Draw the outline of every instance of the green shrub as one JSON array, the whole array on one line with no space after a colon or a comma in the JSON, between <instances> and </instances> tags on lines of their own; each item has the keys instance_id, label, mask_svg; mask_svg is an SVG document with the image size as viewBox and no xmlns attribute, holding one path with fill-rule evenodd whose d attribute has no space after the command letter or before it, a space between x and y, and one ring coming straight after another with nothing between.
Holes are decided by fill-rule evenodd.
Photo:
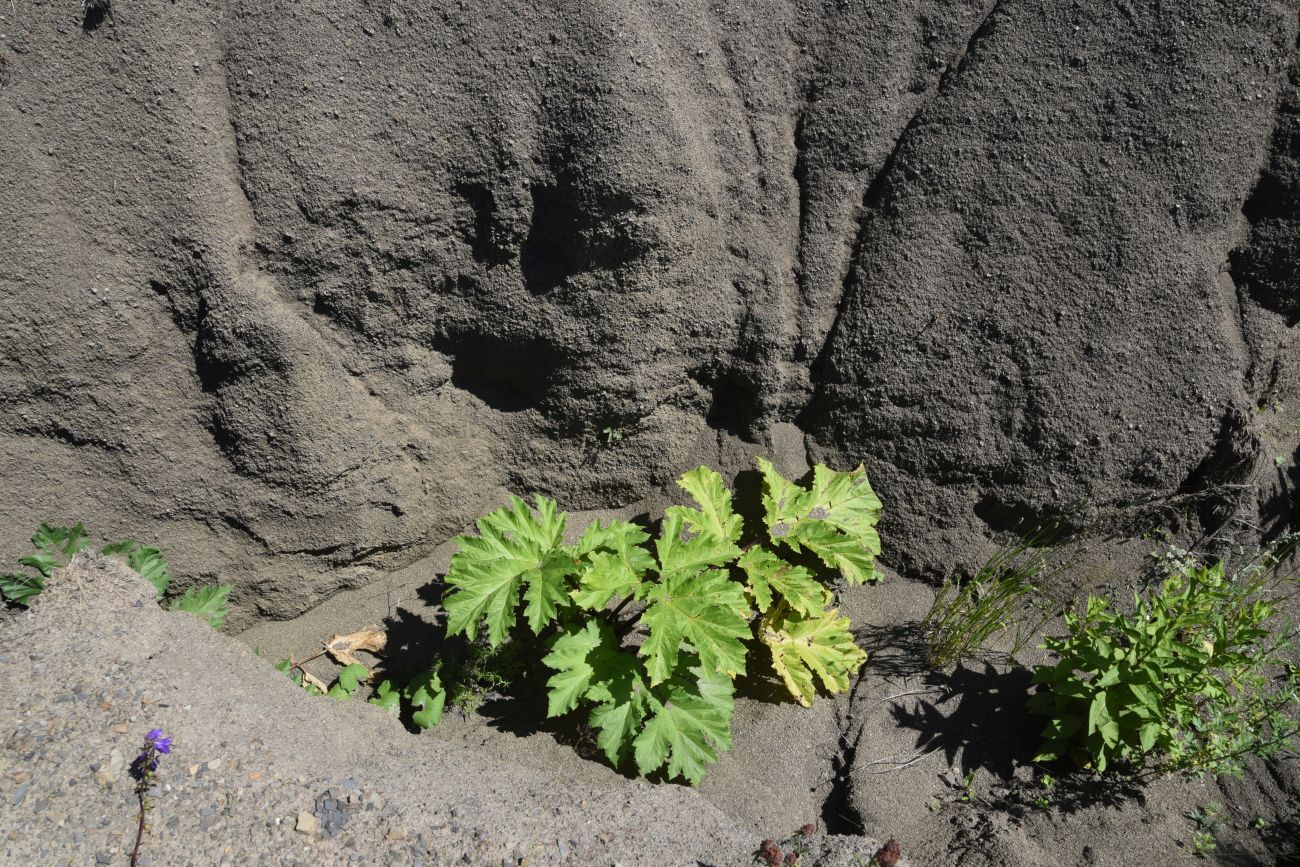
<instances>
[{"instance_id":1,"label":"green shrub","mask_svg":"<svg viewBox=\"0 0 1300 867\"><path fill-rule=\"evenodd\" d=\"M880 550L875 527L881 508L862 468L839 473L818 465L808 488L789 482L762 459L762 524L746 528L719 473L700 466L678 481L699 507L670 506L655 541L641 527L623 521L593 522L575 544L563 544L566 517L549 498L538 497L535 514L520 498L477 521L479 535L459 537L447 581L452 589L443 600L449 633L476 638L482 628L494 649L515 635L521 606L526 629L550 647L542 662L555 673L548 679L548 716L556 717L585 705L600 748L614 766L632 760L643 775L666 765L667 775L698 783L719 752L730 747L734 679L748 671L748 643L756 639L768 649L773 669L797 701L810 706L818 682L829 692L843 692L867 655L854 644L847 619L829 606L834 596L819 578L836 569L853 585L877 579L873 558ZM627 639L640 626L645 640L633 647Z\"/></svg>"},{"instance_id":2,"label":"green shrub","mask_svg":"<svg viewBox=\"0 0 1300 867\"><path fill-rule=\"evenodd\" d=\"M0 574L0 596L11 605L27 607L43 589L55 570L66 566L74 555L87 547L89 541L84 526L79 523L73 527L53 527L43 523L31 539L37 551L20 559L18 564L34 571ZM128 566L154 585L157 600L162 601L170 582L168 566L159 549L140 545L130 539L106 545L100 550L103 555L123 556ZM214 628L220 628L228 614L227 600L232 587L227 585L212 585L200 588L191 588L179 599L174 601L169 608L197 614Z\"/></svg>"},{"instance_id":3,"label":"green shrub","mask_svg":"<svg viewBox=\"0 0 1300 867\"><path fill-rule=\"evenodd\" d=\"M1133 615L1114 614L1106 600L1090 596L1084 612L1066 614L1067 636L1048 638L1044 646L1060 656L1056 664L1036 667L1033 681L1045 687L1029 701L1030 709L1050 719L1037 760L1068 759L1101 772L1116 765L1130 772L1238 774L1247 755L1270 757L1294 743L1299 727L1293 713L1300 696L1300 677L1284 656L1297 630L1277 618L1279 579L1268 561L1227 576L1221 563L1212 567L1183 561L1155 592L1136 596Z\"/></svg>"}]
</instances>

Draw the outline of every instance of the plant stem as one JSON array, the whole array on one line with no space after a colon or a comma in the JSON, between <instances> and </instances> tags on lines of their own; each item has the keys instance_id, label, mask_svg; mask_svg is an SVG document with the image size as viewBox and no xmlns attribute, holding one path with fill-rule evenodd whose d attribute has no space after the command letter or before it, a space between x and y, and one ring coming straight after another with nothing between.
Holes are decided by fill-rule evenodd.
<instances>
[{"instance_id":1,"label":"plant stem","mask_svg":"<svg viewBox=\"0 0 1300 867\"><path fill-rule=\"evenodd\" d=\"M143 786L137 790L139 805L139 819L138 823L137 834L131 856L130 863L131 867L137 867L140 849L145 828L146 808L146 796Z\"/></svg>"},{"instance_id":2,"label":"plant stem","mask_svg":"<svg viewBox=\"0 0 1300 867\"><path fill-rule=\"evenodd\" d=\"M617 638L622 639L632 632L640 622L642 612L638 612L614 628Z\"/></svg>"},{"instance_id":3,"label":"plant stem","mask_svg":"<svg viewBox=\"0 0 1300 867\"><path fill-rule=\"evenodd\" d=\"M618 617L630 602L634 598L630 595L625 597L619 605L608 613L612 624L618 624Z\"/></svg>"}]
</instances>

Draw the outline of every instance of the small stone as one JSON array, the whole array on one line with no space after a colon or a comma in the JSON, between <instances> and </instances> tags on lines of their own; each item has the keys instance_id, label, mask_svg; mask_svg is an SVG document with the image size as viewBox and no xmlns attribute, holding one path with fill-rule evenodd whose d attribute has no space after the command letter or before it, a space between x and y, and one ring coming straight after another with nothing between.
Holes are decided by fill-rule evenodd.
<instances>
[{"instance_id":1,"label":"small stone","mask_svg":"<svg viewBox=\"0 0 1300 867\"><path fill-rule=\"evenodd\" d=\"M95 781L105 787L110 786L113 782L116 775L108 768L102 768L94 774Z\"/></svg>"},{"instance_id":2,"label":"small stone","mask_svg":"<svg viewBox=\"0 0 1300 867\"><path fill-rule=\"evenodd\" d=\"M95 855L96 864L107 865L111 863L111 855L101 852Z\"/></svg>"},{"instance_id":3,"label":"small stone","mask_svg":"<svg viewBox=\"0 0 1300 867\"><path fill-rule=\"evenodd\" d=\"M208 761L206 764L206 769L210 771L214 771L221 767L222 759L218 758Z\"/></svg>"},{"instance_id":4,"label":"small stone","mask_svg":"<svg viewBox=\"0 0 1300 867\"><path fill-rule=\"evenodd\" d=\"M120 734L125 734L129 733L129 727L125 724L119 724L112 726L111 730L115 733Z\"/></svg>"},{"instance_id":5,"label":"small stone","mask_svg":"<svg viewBox=\"0 0 1300 867\"><path fill-rule=\"evenodd\" d=\"M200 822L200 829L204 831L209 831L219 822L220 818L218 815L213 814L202 818Z\"/></svg>"},{"instance_id":6,"label":"small stone","mask_svg":"<svg viewBox=\"0 0 1300 867\"><path fill-rule=\"evenodd\" d=\"M300 811L297 816L295 831L308 835L314 835L320 832L321 828L320 821L311 813L304 811Z\"/></svg>"},{"instance_id":7,"label":"small stone","mask_svg":"<svg viewBox=\"0 0 1300 867\"><path fill-rule=\"evenodd\" d=\"M391 841L403 841L406 837L405 829L397 825L393 825L388 828L385 837Z\"/></svg>"}]
</instances>

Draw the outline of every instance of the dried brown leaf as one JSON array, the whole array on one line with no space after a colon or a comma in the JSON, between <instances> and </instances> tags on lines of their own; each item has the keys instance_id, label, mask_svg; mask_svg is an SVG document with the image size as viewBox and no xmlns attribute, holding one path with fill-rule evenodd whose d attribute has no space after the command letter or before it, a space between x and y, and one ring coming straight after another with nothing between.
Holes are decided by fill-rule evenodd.
<instances>
[{"instance_id":1,"label":"dried brown leaf","mask_svg":"<svg viewBox=\"0 0 1300 867\"><path fill-rule=\"evenodd\" d=\"M303 677L303 687L310 685L318 689L323 693L327 693L329 689L328 685L312 674L304 669L299 669Z\"/></svg>"},{"instance_id":2,"label":"dried brown leaf","mask_svg":"<svg viewBox=\"0 0 1300 867\"><path fill-rule=\"evenodd\" d=\"M325 641L325 652L341 665L357 664L365 666L354 654L361 651L377 653L383 650L386 644L386 633L380 629L370 627L345 635L332 635Z\"/></svg>"}]
</instances>

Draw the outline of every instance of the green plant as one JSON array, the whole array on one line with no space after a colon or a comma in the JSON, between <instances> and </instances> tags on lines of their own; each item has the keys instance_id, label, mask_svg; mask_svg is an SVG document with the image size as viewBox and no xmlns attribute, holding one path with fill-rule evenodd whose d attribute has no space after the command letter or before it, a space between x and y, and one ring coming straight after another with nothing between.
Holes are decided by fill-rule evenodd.
<instances>
[{"instance_id":1,"label":"green plant","mask_svg":"<svg viewBox=\"0 0 1300 867\"><path fill-rule=\"evenodd\" d=\"M43 523L30 540L37 551L19 559L19 564L36 572L19 572L0 575L0 592L9 604L24 607L30 606L32 599L44 589L45 583L56 569L65 566L74 555L86 547L87 541L84 528L80 523L71 528L53 527Z\"/></svg>"},{"instance_id":2,"label":"green plant","mask_svg":"<svg viewBox=\"0 0 1300 867\"><path fill-rule=\"evenodd\" d=\"M338 673L335 683L327 690L326 696L340 700L349 700L357 693L362 683L370 679L370 672L361 664L349 664Z\"/></svg>"},{"instance_id":3,"label":"green plant","mask_svg":"<svg viewBox=\"0 0 1300 867\"><path fill-rule=\"evenodd\" d=\"M1282 656L1296 633L1295 626L1275 621L1281 579L1276 570L1278 558L1268 553L1229 577L1221 564L1208 566L1185 560L1175 565L1159 589L1135 596L1133 615L1113 613L1107 600L1089 596L1084 612L1066 614L1067 636L1048 638L1044 646L1058 654L1058 663L1036 667L1033 681L1045 687L1029 700L1030 709L1049 718L1038 760L1069 759L1102 772L1118 762L1129 772L1239 774L1245 756L1272 756L1293 744L1300 726L1287 710L1300 701L1300 678Z\"/></svg>"},{"instance_id":4,"label":"green plant","mask_svg":"<svg viewBox=\"0 0 1300 867\"><path fill-rule=\"evenodd\" d=\"M960 782L956 782L955 777L956 768L953 768L954 779L953 786L961 791L959 798L960 803L971 803L975 796L973 786L975 775L974 771L967 772L962 778Z\"/></svg>"},{"instance_id":5,"label":"green plant","mask_svg":"<svg viewBox=\"0 0 1300 867\"><path fill-rule=\"evenodd\" d=\"M968 582L960 583L949 578L940 588L922 625L925 661L931 668L945 668L978 652L995 633L1011 631L1010 652L1014 654L1039 633L1040 627L1054 613L1038 596L1041 580L1054 571L1040 545L1049 534L1040 532L996 553Z\"/></svg>"},{"instance_id":6,"label":"green plant","mask_svg":"<svg viewBox=\"0 0 1300 867\"><path fill-rule=\"evenodd\" d=\"M513 641L494 648L481 636L479 640L468 642L463 655L457 659L442 660L439 672L446 682L447 704L458 709L464 714L476 711L491 694L506 692L526 668L525 645Z\"/></svg>"},{"instance_id":7,"label":"green plant","mask_svg":"<svg viewBox=\"0 0 1300 867\"><path fill-rule=\"evenodd\" d=\"M170 581L167 564L158 548L142 546L132 540L124 541L107 545L100 552L106 555L124 555L128 566L145 578L155 587L156 598L161 600L165 594Z\"/></svg>"},{"instance_id":8,"label":"green plant","mask_svg":"<svg viewBox=\"0 0 1300 867\"><path fill-rule=\"evenodd\" d=\"M210 585L202 587L190 587L181 598L172 602L170 610L185 611L195 614L203 619L213 628L221 628L228 613L228 597L233 588L229 585Z\"/></svg>"},{"instance_id":9,"label":"green plant","mask_svg":"<svg viewBox=\"0 0 1300 867\"><path fill-rule=\"evenodd\" d=\"M390 680L381 681L369 702L395 714L401 713L404 701L412 722L421 729L428 729L437 725L441 718L448 696L436 668L415 677L399 690Z\"/></svg>"},{"instance_id":10,"label":"green plant","mask_svg":"<svg viewBox=\"0 0 1300 867\"><path fill-rule=\"evenodd\" d=\"M35 571L0 575L0 595L10 604L25 607L42 591L55 570L66 566L74 555L87 547L89 541L84 526L80 523L70 528L42 524L31 540L37 551L20 559L18 564ZM102 546L101 554L124 557L127 565L155 586L156 599L162 601L171 582L167 563L158 547L143 546L131 539ZM191 588L179 599L172 602L170 609L190 612L202 617L214 628L222 626L228 611L228 598L232 587L227 585L211 585L199 588Z\"/></svg>"},{"instance_id":11,"label":"green plant","mask_svg":"<svg viewBox=\"0 0 1300 867\"><path fill-rule=\"evenodd\" d=\"M817 466L807 487L784 480L770 463L761 459L763 517L746 528L719 473L700 466L678 481L699 507L669 506L655 541L639 526L623 521L593 522L573 545L562 542L567 517L546 497L537 497L535 514L520 498L477 521L478 535L458 537L444 600L448 632L475 639L482 628L492 648L525 634L518 624L520 606L528 633L550 648L541 662L555 673L548 680L548 716L561 716L587 704L599 747L615 767L631 759L643 775L666 765L667 775L698 783L719 752L730 748L733 679L748 672L746 643L756 638L770 653L773 669L797 701L810 706L818 681L829 692L843 692L867 655L854 644L847 619L829 606L834 596L813 571L838 570L851 585L874 580L880 505L861 467L848 473ZM628 636L644 629L644 640L634 647Z\"/></svg>"},{"instance_id":12,"label":"green plant","mask_svg":"<svg viewBox=\"0 0 1300 867\"><path fill-rule=\"evenodd\" d=\"M1055 790L1056 784L1056 778L1049 773L1043 773L1038 780L1043 791L1034 797L1033 803L1040 808L1046 809L1051 803L1050 799Z\"/></svg>"},{"instance_id":13,"label":"green plant","mask_svg":"<svg viewBox=\"0 0 1300 867\"><path fill-rule=\"evenodd\" d=\"M1218 803L1210 803L1203 808L1197 807L1184 814L1189 819L1193 821L1195 825L1191 841L1194 855L1199 858L1206 858L1212 852L1217 849L1216 835L1221 808Z\"/></svg>"}]
</instances>

